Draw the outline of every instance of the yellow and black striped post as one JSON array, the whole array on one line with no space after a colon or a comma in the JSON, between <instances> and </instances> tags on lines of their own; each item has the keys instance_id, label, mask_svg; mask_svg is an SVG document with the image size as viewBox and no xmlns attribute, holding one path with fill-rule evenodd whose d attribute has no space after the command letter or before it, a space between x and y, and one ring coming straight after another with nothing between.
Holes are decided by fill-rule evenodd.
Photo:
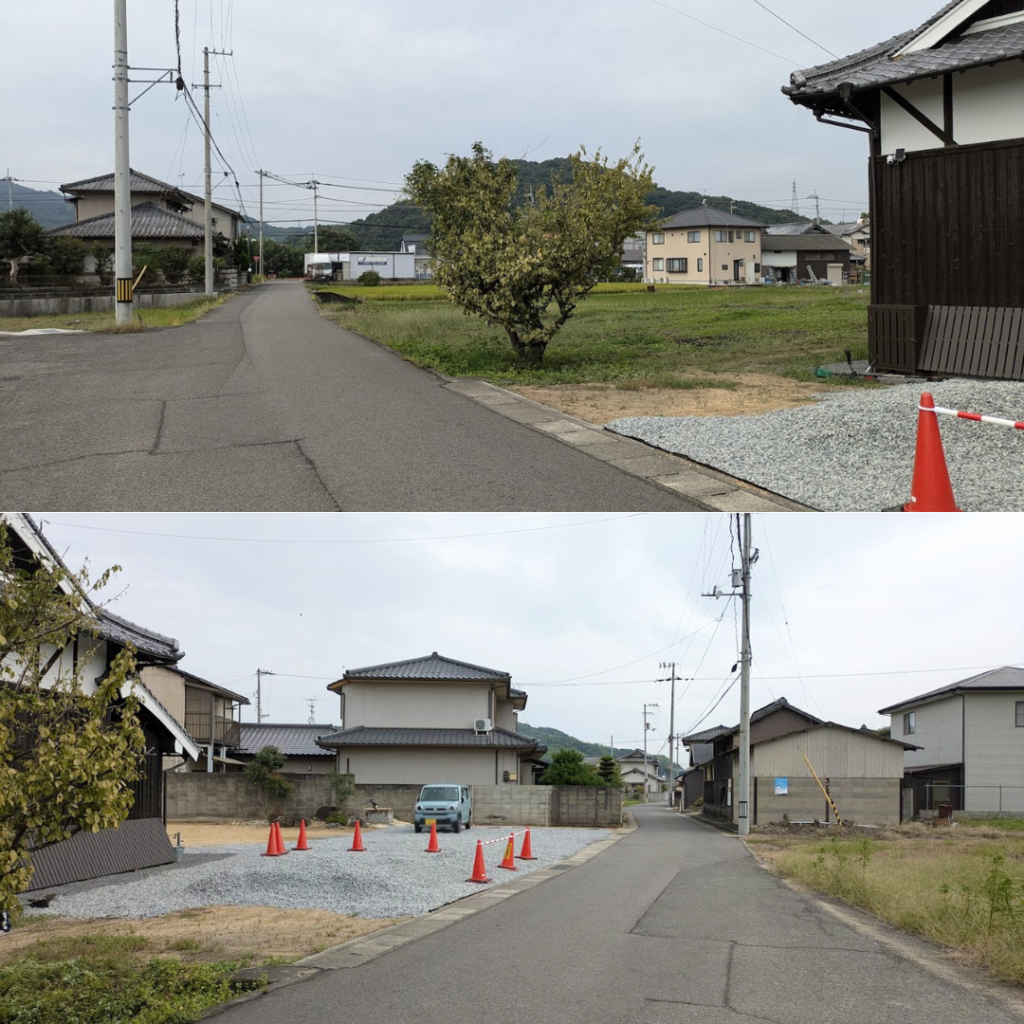
<instances>
[{"instance_id":1,"label":"yellow and black striped post","mask_svg":"<svg viewBox=\"0 0 1024 1024\"><path fill-rule=\"evenodd\" d=\"M131 303L133 300L133 280L129 277L127 278L118 278L116 282L116 301L119 303Z\"/></svg>"}]
</instances>

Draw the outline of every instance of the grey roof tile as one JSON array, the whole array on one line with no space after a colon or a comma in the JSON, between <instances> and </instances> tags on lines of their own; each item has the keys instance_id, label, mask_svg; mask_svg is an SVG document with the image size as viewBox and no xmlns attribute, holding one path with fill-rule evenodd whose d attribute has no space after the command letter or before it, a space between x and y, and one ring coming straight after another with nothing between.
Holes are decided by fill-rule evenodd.
<instances>
[{"instance_id":1,"label":"grey roof tile","mask_svg":"<svg viewBox=\"0 0 1024 1024\"><path fill-rule=\"evenodd\" d=\"M773 252L815 252L834 251L842 253L849 252L851 245L839 236L828 234L795 234L791 235L774 234L762 236L762 251Z\"/></svg>"},{"instance_id":2,"label":"grey roof tile","mask_svg":"<svg viewBox=\"0 0 1024 1024\"><path fill-rule=\"evenodd\" d=\"M317 738L337 732L337 726L322 724L306 724L240 723L240 743L235 749L237 753L254 755L265 746L272 745L278 747L285 756L304 756L333 757L333 752L317 745Z\"/></svg>"},{"instance_id":3,"label":"grey roof tile","mask_svg":"<svg viewBox=\"0 0 1024 1024\"><path fill-rule=\"evenodd\" d=\"M139 194L150 193L157 195L167 195L187 204L204 204L204 198L188 192L173 185L130 168L129 172L130 192ZM60 191L74 194L83 193L112 193L114 189L114 172L65 184L59 186ZM213 205L230 213L238 215L236 211L215 201Z\"/></svg>"},{"instance_id":4,"label":"grey roof tile","mask_svg":"<svg viewBox=\"0 0 1024 1024\"><path fill-rule=\"evenodd\" d=\"M379 728L358 726L337 731L321 737L319 741L322 746L330 748L365 746L465 747L490 749L501 748L543 752L547 748L535 740L510 730L494 729L488 733L478 733L470 729L396 728Z\"/></svg>"},{"instance_id":5,"label":"grey roof tile","mask_svg":"<svg viewBox=\"0 0 1024 1024\"><path fill-rule=\"evenodd\" d=\"M366 679L466 680L485 680L510 681L510 674L441 656L436 651L424 657L348 670L344 673L343 680Z\"/></svg>"},{"instance_id":6,"label":"grey roof tile","mask_svg":"<svg viewBox=\"0 0 1024 1024\"><path fill-rule=\"evenodd\" d=\"M145 628L119 616L104 608L98 611L97 618L100 634L105 638L123 645L131 643L140 654L148 655L163 661L176 662L184 656L175 639Z\"/></svg>"},{"instance_id":7,"label":"grey roof tile","mask_svg":"<svg viewBox=\"0 0 1024 1024\"><path fill-rule=\"evenodd\" d=\"M148 202L132 207L132 239L181 239L201 241L205 235L203 225ZM114 238L114 213L113 211L50 230L47 235L63 235L82 238ZM222 233L218 231L214 235L223 237Z\"/></svg>"},{"instance_id":8,"label":"grey roof tile","mask_svg":"<svg viewBox=\"0 0 1024 1024\"><path fill-rule=\"evenodd\" d=\"M873 88L1020 57L1024 54L1024 23L1011 24L968 35L955 34L937 46L909 53L897 59L895 55L912 40L958 5L961 0L953 0L922 25L844 58L796 72L791 77L790 85L781 90L795 102L813 104L814 99L836 94L841 83L849 83L855 91Z\"/></svg>"},{"instance_id":9,"label":"grey roof tile","mask_svg":"<svg viewBox=\"0 0 1024 1024\"><path fill-rule=\"evenodd\" d=\"M739 227L760 228L765 226L762 222L753 220L703 205L690 210L686 210L669 217L662 222L662 226L666 228L687 227Z\"/></svg>"},{"instance_id":10,"label":"grey roof tile","mask_svg":"<svg viewBox=\"0 0 1024 1024\"><path fill-rule=\"evenodd\" d=\"M964 691L1009 690L1024 690L1024 669L1013 666L1004 666L989 670L911 698L901 701L879 710L878 714L889 714L898 709L922 703Z\"/></svg>"}]
</instances>

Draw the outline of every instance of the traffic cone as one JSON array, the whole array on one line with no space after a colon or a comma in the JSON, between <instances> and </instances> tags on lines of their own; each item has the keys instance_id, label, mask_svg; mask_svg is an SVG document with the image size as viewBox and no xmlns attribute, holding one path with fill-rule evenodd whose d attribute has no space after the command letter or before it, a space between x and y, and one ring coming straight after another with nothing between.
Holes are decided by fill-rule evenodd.
<instances>
[{"instance_id":1,"label":"traffic cone","mask_svg":"<svg viewBox=\"0 0 1024 1024\"><path fill-rule=\"evenodd\" d=\"M283 855L289 852L285 846L283 839L279 822L275 822L273 826L275 834L276 847L278 855Z\"/></svg>"},{"instance_id":2,"label":"traffic cone","mask_svg":"<svg viewBox=\"0 0 1024 1024\"><path fill-rule=\"evenodd\" d=\"M937 420L932 394L924 392L921 397L913 476L910 499L903 507L904 512L958 512L950 481Z\"/></svg>"},{"instance_id":3,"label":"traffic cone","mask_svg":"<svg viewBox=\"0 0 1024 1024\"><path fill-rule=\"evenodd\" d=\"M273 822L270 826L268 839L267 850L262 856L278 856L277 844L274 825Z\"/></svg>"},{"instance_id":4,"label":"traffic cone","mask_svg":"<svg viewBox=\"0 0 1024 1024\"><path fill-rule=\"evenodd\" d=\"M350 852L366 852L362 842L360 821L358 817L355 819L353 844L350 848Z\"/></svg>"},{"instance_id":5,"label":"traffic cone","mask_svg":"<svg viewBox=\"0 0 1024 1024\"><path fill-rule=\"evenodd\" d=\"M440 852L440 848L438 843L436 827L436 823L431 824L430 838L428 846L424 852L435 853Z\"/></svg>"},{"instance_id":6,"label":"traffic cone","mask_svg":"<svg viewBox=\"0 0 1024 1024\"><path fill-rule=\"evenodd\" d=\"M502 862L499 864L499 868L515 871L519 869L514 863L514 832L509 837Z\"/></svg>"},{"instance_id":7,"label":"traffic cone","mask_svg":"<svg viewBox=\"0 0 1024 1024\"><path fill-rule=\"evenodd\" d=\"M477 883L488 883L492 880L486 876L486 872L482 845L482 841L478 839L472 876L466 881Z\"/></svg>"},{"instance_id":8,"label":"traffic cone","mask_svg":"<svg viewBox=\"0 0 1024 1024\"><path fill-rule=\"evenodd\" d=\"M306 826L305 819L300 819L300 826L297 845L294 849L297 851L308 851L310 848L307 842L306 833Z\"/></svg>"},{"instance_id":9,"label":"traffic cone","mask_svg":"<svg viewBox=\"0 0 1024 1024\"><path fill-rule=\"evenodd\" d=\"M537 859L532 853L530 831L528 827L525 831L525 835L520 854L518 855L518 859L530 860Z\"/></svg>"}]
</instances>

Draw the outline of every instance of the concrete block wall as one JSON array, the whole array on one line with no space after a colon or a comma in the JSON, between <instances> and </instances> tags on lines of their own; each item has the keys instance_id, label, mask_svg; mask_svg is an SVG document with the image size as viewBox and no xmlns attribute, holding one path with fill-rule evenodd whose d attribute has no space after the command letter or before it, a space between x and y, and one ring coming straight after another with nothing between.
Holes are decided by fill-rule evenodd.
<instances>
[{"instance_id":1,"label":"concrete block wall","mask_svg":"<svg viewBox=\"0 0 1024 1024\"><path fill-rule=\"evenodd\" d=\"M244 773L181 773L171 772L166 774L166 815L168 821L182 821L211 818L252 820L265 818L267 812L263 799ZM327 778L322 775L281 773L293 786L293 791L286 800L271 804L270 810L312 819L317 809L332 802Z\"/></svg>"},{"instance_id":2,"label":"concrete block wall","mask_svg":"<svg viewBox=\"0 0 1024 1024\"><path fill-rule=\"evenodd\" d=\"M864 824L898 824L900 820L900 779L867 778L830 780L829 791L843 819ZM756 781L756 817L753 824L764 824L782 820L784 814L788 814L790 820L835 820L824 796L814 779L793 777L788 778L788 795L774 795L774 778L758 777Z\"/></svg>"},{"instance_id":3,"label":"concrete block wall","mask_svg":"<svg viewBox=\"0 0 1024 1024\"><path fill-rule=\"evenodd\" d=\"M522 786L514 784L473 785L474 821L479 824L499 824L547 826L551 824L551 801L554 787L540 786Z\"/></svg>"},{"instance_id":4,"label":"concrete block wall","mask_svg":"<svg viewBox=\"0 0 1024 1024\"><path fill-rule=\"evenodd\" d=\"M622 791L612 787L557 786L544 788L552 791L551 826L619 827L622 819Z\"/></svg>"}]
</instances>

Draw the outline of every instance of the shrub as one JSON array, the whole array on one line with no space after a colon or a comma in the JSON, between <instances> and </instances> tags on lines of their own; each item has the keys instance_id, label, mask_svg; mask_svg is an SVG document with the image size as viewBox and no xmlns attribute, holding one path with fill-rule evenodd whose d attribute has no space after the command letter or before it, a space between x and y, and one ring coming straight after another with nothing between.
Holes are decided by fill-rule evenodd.
<instances>
[{"instance_id":1,"label":"shrub","mask_svg":"<svg viewBox=\"0 0 1024 1024\"><path fill-rule=\"evenodd\" d=\"M348 816L341 812L336 811L334 812L329 812L323 819L326 823L339 825L343 826L348 824Z\"/></svg>"},{"instance_id":2,"label":"shrub","mask_svg":"<svg viewBox=\"0 0 1024 1024\"><path fill-rule=\"evenodd\" d=\"M286 799L293 789L293 785L277 773L284 764L284 756L277 746L269 745L262 748L245 768L245 773L263 798L265 815L270 819L269 806L270 800L277 801Z\"/></svg>"},{"instance_id":3,"label":"shrub","mask_svg":"<svg viewBox=\"0 0 1024 1024\"><path fill-rule=\"evenodd\" d=\"M382 279L379 273L371 270L363 273L357 278L357 282L361 285L368 287L374 287L380 285Z\"/></svg>"}]
</instances>

